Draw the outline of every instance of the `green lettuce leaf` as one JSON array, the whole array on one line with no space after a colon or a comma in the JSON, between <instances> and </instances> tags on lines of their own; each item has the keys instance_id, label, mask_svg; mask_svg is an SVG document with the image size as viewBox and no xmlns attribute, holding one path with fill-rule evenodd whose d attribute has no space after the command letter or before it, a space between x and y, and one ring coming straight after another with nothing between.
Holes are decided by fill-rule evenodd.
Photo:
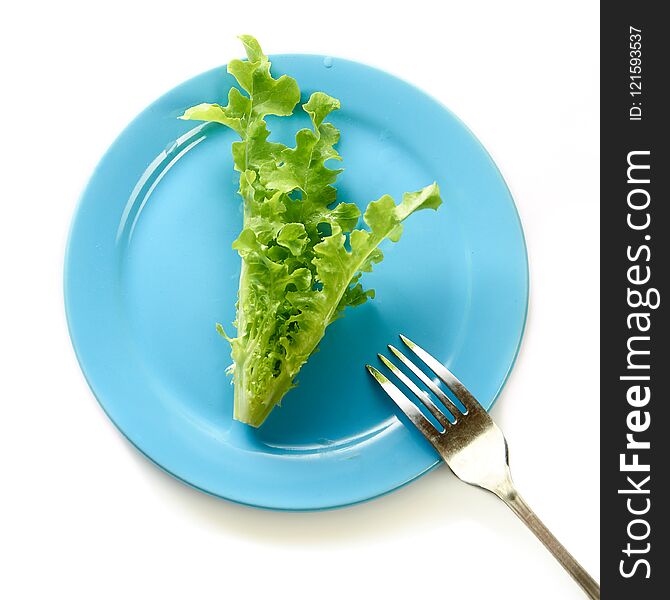
<instances>
[{"instance_id":1,"label":"green lettuce leaf","mask_svg":"<svg viewBox=\"0 0 670 600\"><path fill-rule=\"evenodd\" d=\"M441 203L438 186L434 183L418 191L405 194L398 205L388 194L369 204L363 216L365 228L357 228L362 213L354 203L337 203L336 179L341 170L325 165L329 161L342 160L335 147L341 134L326 118L341 107L339 101L322 92L315 92L301 108L310 116L311 126L297 132L294 148L270 141L265 116L291 116L301 97L296 81L285 75L275 79L270 72L270 62L253 36L241 36L248 60L232 60L227 67L242 89L231 88L227 105L200 104L186 110L181 119L219 123L235 131L242 138L232 147L235 169L240 172L240 192L244 205L243 229L233 246L242 259L235 326L238 334L232 339L218 323L216 328L230 342L234 387L234 417L257 428L294 385L296 375L317 347L328 325L343 314L344 310L374 298L374 290L362 287L361 276L384 258L379 246L386 238L397 243L402 233L404 220L415 211L428 208L437 209Z\"/></svg>"}]
</instances>

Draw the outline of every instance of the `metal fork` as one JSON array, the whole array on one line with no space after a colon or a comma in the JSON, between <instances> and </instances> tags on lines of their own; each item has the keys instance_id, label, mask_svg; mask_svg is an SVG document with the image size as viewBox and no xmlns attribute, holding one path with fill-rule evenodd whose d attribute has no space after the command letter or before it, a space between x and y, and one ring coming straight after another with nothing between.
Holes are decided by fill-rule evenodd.
<instances>
[{"instance_id":1,"label":"metal fork","mask_svg":"<svg viewBox=\"0 0 670 600\"><path fill-rule=\"evenodd\" d=\"M388 359L379 353L379 358L404 385L421 401L442 428L438 429L404 393L376 368L366 365L370 373L401 410L430 442L458 478L467 483L478 486L495 494L523 521L583 589L589 598L600 599L600 587L595 581L545 526L516 491L509 470L507 442L503 434L486 411L465 387L446 367L424 350L401 334L401 340L447 387L464 408L460 408L436 385L434 381L393 345L388 345L389 350L432 392L445 408L439 408L425 391L421 389Z\"/></svg>"}]
</instances>

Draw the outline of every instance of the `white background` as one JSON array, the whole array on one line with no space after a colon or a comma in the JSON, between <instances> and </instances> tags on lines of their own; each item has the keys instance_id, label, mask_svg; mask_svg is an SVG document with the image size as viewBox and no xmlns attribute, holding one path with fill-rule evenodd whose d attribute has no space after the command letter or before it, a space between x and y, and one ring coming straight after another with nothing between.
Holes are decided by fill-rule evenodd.
<instances>
[{"instance_id":1,"label":"white background","mask_svg":"<svg viewBox=\"0 0 670 600\"><path fill-rule=\"evenodd\" d=\"M235 34L254 33L268 53L307 52L348 57L378 66L416 84L449 106L471 127L492 154L510 186L525 226L531 264L531 311L522 351L511 379L493 412L510 441L514 479L532 506L593 575L599 577L598 196L598 2L571 1L553 4L533 2L266 2L125 2L13 2L4 6L0 29L2 143L0 149L2 196L0 327L0 461L4 490L0 495L0 596L7 599L208 598L322 599L437 596L456 598L553 599L582 598L578 588L515 517L494 497L460 483L443 467L392 495L360 506L325 513L281 514L242 507L203 495L169 478L137 453L110 424L86 386L67 337L62 298L62 265L68 225L79 195L98 159L127 122L156 97L180 82L242 54Z\"/></svg>"}]
</instances>

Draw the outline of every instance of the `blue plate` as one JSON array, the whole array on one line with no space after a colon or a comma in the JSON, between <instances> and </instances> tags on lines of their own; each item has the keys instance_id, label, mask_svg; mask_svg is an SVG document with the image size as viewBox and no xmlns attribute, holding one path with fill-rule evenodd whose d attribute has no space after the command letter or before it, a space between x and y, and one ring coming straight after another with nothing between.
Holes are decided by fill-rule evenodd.
<instances>
[{"instance_id":1,"label":"blue plate","mask_svg":"<svg viewBox=\"0 0 670 600\"><path fill-rule=\"evenodd\" d=\"M221 68L204 73L170 91L140 114L116 140L96 169L84 193L72 225L65 266L65 303L71 337L83 372L104 410L128 439L156 464L193 487L237 502L277 509L316 509L341 506L372 498L409 482L438 464L438 457L417 432L402 425L390 403L363 368L402 331L431 351L459 376L486 407L490 407L502 387L515 360L524 328L528 294L527 258L521 225L511 195L491 158L470 131L443 106L414 87L386 73L356 62L305 55L274 56L273 73L295 76L305 99L319 89L340 99L343 108L331 117L343 134L339 147L345 169L338 181L339 198L363 206L387 192L395 197L438 180L445 202L438 212L422 211L409 218L399 244L384 243L385 260L364 281L378 292L375 300L352 310L329 328L319 350L299 374L299 385L258 431L232 420L233 389L224 371L230 362L228 345L215 331L215 322L232 323L241 260L230 247L242 224L241 206L229 148L235 134L217 124L200 125L176 119L187 107L205 101L223 101L234 80ZM291 144L294 132L308 122L302 113L287 119L269 118L273 138Z\"/></svg>"}]
</instances>

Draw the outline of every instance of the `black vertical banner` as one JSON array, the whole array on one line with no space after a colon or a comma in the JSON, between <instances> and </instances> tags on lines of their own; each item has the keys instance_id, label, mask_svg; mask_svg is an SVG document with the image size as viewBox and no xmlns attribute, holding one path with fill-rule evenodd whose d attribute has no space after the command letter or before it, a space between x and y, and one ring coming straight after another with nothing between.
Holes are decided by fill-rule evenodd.
<instances>
[{"instance_id":1,"label":"black vertical banner","mask_svg":"<svg viewBox=\"0 0 670 600\"><path fill-rule=\"evenodd\" d=\"M666 115L670 109L670 34L664 14L665 4L640 1L601 3L601 449L601 492L602 522L601 587L604 600L670 598L670 484L670 398L668 382L670 374L668 311L670 299L667 283L670 270L670 186L670 129Z\"/></svg>"}]
</instances>

